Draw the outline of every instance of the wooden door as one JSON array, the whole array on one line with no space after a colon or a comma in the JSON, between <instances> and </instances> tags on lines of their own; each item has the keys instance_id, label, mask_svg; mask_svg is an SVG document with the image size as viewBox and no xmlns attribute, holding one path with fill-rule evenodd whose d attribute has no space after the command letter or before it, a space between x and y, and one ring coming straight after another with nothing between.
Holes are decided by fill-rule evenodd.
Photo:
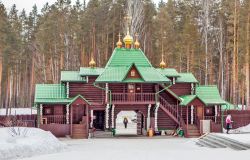
<instances>
[{"instance_id":1,"label":"wooden door","mask_svg":"<svg viewBox=\"0 0 250 160\"><path fill-rule=\"evenodd\" d=\"M128 84L128 101L134 101L135 99L135 84Z\"/></svg>"},{"instance_id":2,"label":"wooden door","mask_svg":"<svg viewBox=\"0 0 250 160\"><path fill-rule=\"evenodd\" d=\"M204 115L203 108L202 106L197 106L197 116L199 120L202 120Z\"/></svg>"}]
</instances>

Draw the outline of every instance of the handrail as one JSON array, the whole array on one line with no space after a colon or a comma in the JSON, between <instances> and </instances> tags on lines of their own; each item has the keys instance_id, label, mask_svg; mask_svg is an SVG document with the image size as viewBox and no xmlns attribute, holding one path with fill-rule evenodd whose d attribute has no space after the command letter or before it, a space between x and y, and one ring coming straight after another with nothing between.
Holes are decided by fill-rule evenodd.
<instances>
[{"instance_id":1,"label":"handrail","mask_svg":"<svg viewBox=\"0 0 250 160\"><path fill-rule=\"evenodd\" d=\"M171 81L170 85L169 85L161 90L155 93L155 100L157 103L157 95L158 95L163 91L167 89L173 85ZM162 86L164 86L163 84Z\"/></svg>"}]
</instances>

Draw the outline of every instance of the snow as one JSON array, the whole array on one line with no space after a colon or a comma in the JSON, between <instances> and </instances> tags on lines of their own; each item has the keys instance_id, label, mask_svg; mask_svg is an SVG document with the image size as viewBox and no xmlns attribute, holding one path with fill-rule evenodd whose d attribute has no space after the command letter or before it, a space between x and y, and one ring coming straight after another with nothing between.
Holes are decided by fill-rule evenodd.
<instances>
[{"instance_id":1,"label":"snow","mask_svg":"<svg viewBox=\"0 0 250 160\"><path fill-rule=\"evenodd\" d=\"M44 154L53 153L61 151L66 148L65 144L61 142L49 132L36 128L28 128L24 127L18 128L17 127L13 129L21 134L17 134L19 135L13 134L12 129L14 128L0 128L0 160L4 160L17 159L25 157L30 157L36 155Z\"/></svg>"},{"instance_id":2,"label":"snow","mask_svg":"<svg viewBox=\"0 0 250 160\"><path fill-rule=\"evenodd\" d=\"M250 155L250 151L236 151L229 148L225 148L215 149L197 146L194 142L197 139L177 138L162 138L122 138L100 139L89 139L85 140L81 139L79 140L63 139L62 141L68 144L68 149L63 152L46 155L36 156L31 158L27 158L23 160L69 160L71 159L78 160L86 159L97 160L159 160L163 159L170 160L223 160L221 159L232 160L239 159L240 156L243 159L249 159Z\"/></svg>"},{"instance_id":3,"label":"snow","mask_svg":"<svg viewBox=\"0 0 250 160\"><path fill-rule=\"evenodd\" d=\"M37 114L37 110L33 108L12 108L7 111L10 112L9 115L26 115ZM0 115L6 115L6 110L7 109L4 108L0 109Z\"/></svg>"},{"instance_id":4,"label":"snow","mask_svg":"<svg viewBox=\"0 0 250 160\"><path fill-rule=\"evenodd\" d=\"M236 129L232 129L228 132L230 133L234 133L232 134L239 133L250 133L250 124L247 125L242 127L240 127ZM223 132L226 133L226 129L223 129Z\"/></svg>"},{"instance_id":5,"label":"snow","mask_svg":"<svg viewBox=\"0 0 250 160\"><path fill-rule=\"evenodd\" d=\"M226 134L218 133L218 135L226 137L240 142L243 143L250 145L250 134Z\"/></svg>"}]
</instances>

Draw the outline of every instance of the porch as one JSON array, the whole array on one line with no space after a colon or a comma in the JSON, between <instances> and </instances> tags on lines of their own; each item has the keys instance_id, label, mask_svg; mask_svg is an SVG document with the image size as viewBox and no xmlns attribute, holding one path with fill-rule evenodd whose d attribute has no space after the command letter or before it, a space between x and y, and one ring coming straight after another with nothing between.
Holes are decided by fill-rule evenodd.
<instances>
[{"instance_id":1,"label":"porch","mask_svg":"<svg viewBox=\"0 0 250 160\"><path fill-rule=\"evenodd\" d=\"M155 93L112 93L111 96L112 104L155 104Z\"/></svg>"}]
</instances>

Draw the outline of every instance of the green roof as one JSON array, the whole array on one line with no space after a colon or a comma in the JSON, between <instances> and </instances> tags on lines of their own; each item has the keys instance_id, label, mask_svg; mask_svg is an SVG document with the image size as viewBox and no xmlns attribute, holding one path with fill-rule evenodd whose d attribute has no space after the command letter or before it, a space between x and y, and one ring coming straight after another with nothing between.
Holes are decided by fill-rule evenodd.
<instances>
[{"instance_id":1,"label":"green roof","mask_svg":"<svg viewBox=\"0 0 250 160\"><path fill-rule=\"evenodd\" d=\"M67 104L71 102L71 100L66 98L62 99L54 99L48 98L46 99L37 99L36 98L35 103L48 104Z\"/></svg>"},{"instance_id":2,"label":"green roof","mask_svg":"<svg viewBox=\"0 0 250 160\"><path fill-rule=\"evenodd\" d=\"M180 96L181 100L182 100L180 104L180 105L185 106L187 105L194 100L197 96L195 95L182 95L184 96Z\"/></svg>"},{"instance_id":3,"label":"green roof","mask_svg":"<svg viewBox=\"0 0 250 160\"><path fill-rule=\"evenodd\" d=\"M61 71L61 82L86 82L86 79L85 78L80 76L79 71Z\"/></svg>"},{"instance_id":4,"label":"green roof","mask_svg":"<svg viewBox=\"0 0 250 160\"><path fill-rule=\"evenodd\" d=\"M134 63L135 64L138 66L148 67L152 67L151 63L149 61L145 55L142 51L143 50L137 49L132 49L120 48L116 48L113 52L113 53L106 66L107 67L127 66L129 66Z\"/></svg>"},{"instance_id":5,"label":"green roof","mask_svg":"<svg viewBox=\"0 0 250 160\"><path fill-rule=\"evenodd\" d=\"M137 83L148 83L146 82L155 83L161 83L170 82L170 80L168 78L161 75L152 67L136 67L141 77L141 78L132 79L134 78L125 79L129 71L132 66L120 66L118 67L107 67L103 73L96 79L96 82L113 82L128 83L132 82Z\"/></svg>"},{"instance_id":6,"label":"green roof","mask_svg":"<svg viewBox=\"0 0 250 160\"><path fill-rule=\"evenodd\" d=\"M196 94L200 100L206 104L207 105L226 104L224 103L226 103L221 97L219 93L219 91L217 87L218 86L212 85L209 86L197 86L196 89Z\"/></svg>"},{"instance_id":7,"label":"green roof","mask_svg":"<svg viewBox=\"0 0 250 160\"><path fill-rule=\"evenodd\" d=\"M95 67L96 68L85 67L81 67L80 70L80 75L83 76L98 76L103 73L104 69L105 68L101 68Z\"/></svg>"},{"instance_id":8,"label":"green roof","mask_svg":"<svg viewBox=\"0 0 250 160\"><path fill-rule=\"evenodd\" d=\"M66 93L66 89L65 85L61 84L37 84L35 90L35 103L42 103L40 102L49 103L56 103L61 102L65 103L68 101L64 100L67 98Z\"/></svg>"},{"instance_id":9,"label":"green roof","mask_svg":"<svg viewBox=\"0 0 250 160\"><path fill-rule=\"evenodd\" d=\"M197 79L196 79L192 73L179 73L180 78L179 76L176 81L178 84L178 82L181 83L198 83Z\"/></svg>"},{"instance_id":10,"label":"green roof","mask_svg":"<svg viewBox=\"0 0 250 160\"><path fill-rule=\"evenodd\" d=\"M134 49L116 48L113 53L106 66L104 71L96 80L96 82L101 83L108 82L112 82L127 83L131 82L146 83L163 83L170 82L170 80L166 77L162 75L158 72L156 70L150 63L147 58L144 54L140 49ZM128 73L132 66L136 66L135 67L138 71L141 77L140 79L126 79L126 77Z\"/></svg>"},{"instance_id":11,"label":"green roof","mask_svg":"<svg viewBox=\"0 0 250 160\"><path fill-rule=\"evenodd\" d=\"M180 76L178 72L177 73L176 69L172 68L162 68L164 69L160 68L155 69L158 71L163 75L169 77L179 77Z\"/></svg>"},{"instance_id":12,"label":"green roof","mask_svg":"<svg viewBox=\"0 0 250 160\"><path fill-rule=\"evenodd\" d=\"M225 104L221 105L221 109L224 110L233 110L237 107L229 102L225 101Z\"/></svg>"}]
</instances>

